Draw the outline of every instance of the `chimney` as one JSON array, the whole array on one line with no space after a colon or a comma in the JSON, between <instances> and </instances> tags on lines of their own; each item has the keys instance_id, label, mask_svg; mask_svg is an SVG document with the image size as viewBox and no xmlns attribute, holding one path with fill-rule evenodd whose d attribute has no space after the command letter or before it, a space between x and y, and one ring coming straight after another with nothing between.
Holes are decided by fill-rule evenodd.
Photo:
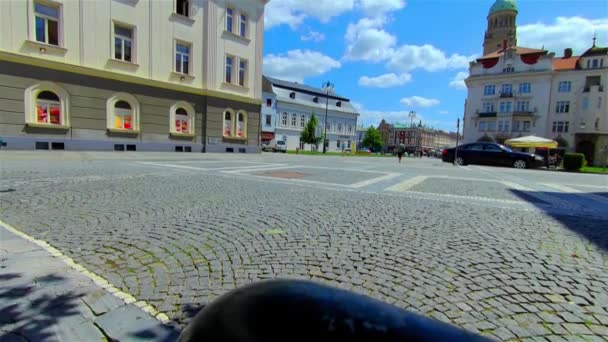
<instances>
[{"instance_id":1,"label":"chimney","mask_svg":"<svg viewBox=\"0 0 608 342\"><path fill-rule=\"evenodd\" d=\"M564 51L564 58L571 58L573 54L573 52L572 48L566 48Z\"/></svg>"}]
</instances>

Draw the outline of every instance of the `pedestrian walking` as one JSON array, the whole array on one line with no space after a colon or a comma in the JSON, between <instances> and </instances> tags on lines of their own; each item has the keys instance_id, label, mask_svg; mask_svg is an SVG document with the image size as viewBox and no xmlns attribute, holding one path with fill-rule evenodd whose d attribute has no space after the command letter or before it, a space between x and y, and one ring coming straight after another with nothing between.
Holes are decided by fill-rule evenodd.
<instances>
[{"instance_id":1,"label":"pedestrian walking","mask_svg":"<svg viewBox=\"0 0 608 342\"><path fill-rule=\"evenodd\" d=\"M398 148L397 152L399 163L401 163L405 150L405 145L401 144L400 144Z\"/></svg>"}]
</instances>

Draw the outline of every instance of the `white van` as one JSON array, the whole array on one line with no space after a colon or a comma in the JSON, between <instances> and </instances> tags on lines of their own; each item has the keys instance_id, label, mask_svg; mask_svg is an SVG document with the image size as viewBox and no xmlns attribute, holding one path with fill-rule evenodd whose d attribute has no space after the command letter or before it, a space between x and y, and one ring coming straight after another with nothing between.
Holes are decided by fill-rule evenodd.
<instances>
[{"instance_id":1,"label":"white van","mask_svg":"<svg viewBox=\"0 0 608 342\"><path fill-rule=\"evenodd\" d=\"M286 141L282 140L276 140L274 148L274 152L281 152L286 153L287 151L287 146Z\"/></svg>"}]
</instances>

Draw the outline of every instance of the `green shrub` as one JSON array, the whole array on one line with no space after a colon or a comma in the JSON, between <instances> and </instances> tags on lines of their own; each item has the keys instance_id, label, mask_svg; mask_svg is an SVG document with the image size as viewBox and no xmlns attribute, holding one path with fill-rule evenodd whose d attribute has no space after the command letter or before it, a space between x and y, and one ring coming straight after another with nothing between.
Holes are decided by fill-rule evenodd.
<instances>
[{"instance_id":1,"label":"green shrub","mask_svg":"<svg viewBox=\"0 0 608 342\"><path fill-rule=\"evenodd\" d=\"M565 153L563 163L564 169L570 171L578 171L584 166L586 162L584 154L578 153Z\"/></svg>"}]
</instances>

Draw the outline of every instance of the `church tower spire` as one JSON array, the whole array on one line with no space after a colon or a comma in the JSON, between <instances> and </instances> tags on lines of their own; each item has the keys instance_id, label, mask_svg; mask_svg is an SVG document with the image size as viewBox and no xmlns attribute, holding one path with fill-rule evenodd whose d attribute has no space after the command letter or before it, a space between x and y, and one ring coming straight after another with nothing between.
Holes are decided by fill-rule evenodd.
<instances>
[{"instance_id":1,"label":"church tower spire","mask_svg":"<svg viewBox=\"0 0 608 342\"><path fill-rule=\"evenodd\" d=\"M484 55L491 53L503 48L505 41L507 46L517 46L516 27L517 27L516 22L518 11L516 0L496 0L490 9L487 19L488 20L488 24L484 39Z\"/></svg>"}]
</instances>

